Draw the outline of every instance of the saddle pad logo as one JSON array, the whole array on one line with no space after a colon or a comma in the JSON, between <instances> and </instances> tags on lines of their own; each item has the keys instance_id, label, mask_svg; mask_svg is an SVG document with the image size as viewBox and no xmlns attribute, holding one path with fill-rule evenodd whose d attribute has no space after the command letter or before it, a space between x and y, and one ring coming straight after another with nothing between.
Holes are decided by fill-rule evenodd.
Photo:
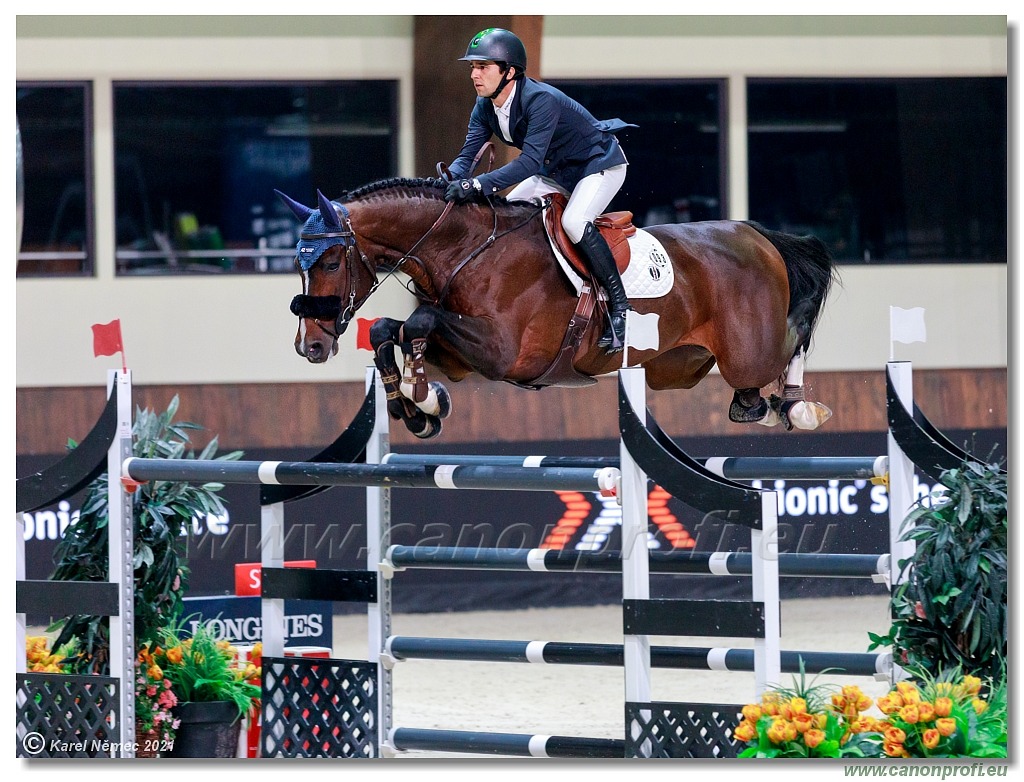
<instances>
[{"instance_id":1,"label":"saddle pad logo","mask_svg":"<svg viewBox=\"0 0 1024 782\"><path fill-rule=\"evenodd\" d=\"M665 295L672 289L674 282L674 269L664 248L656 238L642 229L637 229L635 234L628 239L631 254L629 266L621 276L628 299L660 298ZM578 293L582 290L583 280L571 267L548 236L549 242L561 268Z\"/></svg>"}]
</instances>

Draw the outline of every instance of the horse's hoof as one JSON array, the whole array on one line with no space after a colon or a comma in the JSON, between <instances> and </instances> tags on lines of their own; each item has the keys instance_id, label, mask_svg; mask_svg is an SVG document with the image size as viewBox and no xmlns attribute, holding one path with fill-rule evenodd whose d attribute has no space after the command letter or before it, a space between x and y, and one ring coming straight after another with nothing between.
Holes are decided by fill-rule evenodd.
<instances>
[{"instance_id":1,"label":"horse's hoof","mask_svg":"<svg viewBox=\"0 0 1024 782\"><path fill-rule=\"evenodd\" d=\"M436 393L437 412L432 414L441 419L449 417L452 411L452 403L450 394L445 386L440 381L431 381L428 387Z\"/></svg>"},{"instance_id":2,"label":"horse's hoof","mask_svg":"<svg viewBox=\"0 0 1024 782\"><path fill-rule=\"evenodd\" d=\"M414 428L414 424L419 421L413 420L407 421L407 425L411 433L416 437L420 439L430 439L441 434L442 428L442 422L438 417L430 415L423 415L422 427L418 430Z\"/></svg>"},{"instance_id":3,"label":"horse's hoof","mask_svg":"<svg viewBox=\"0 0 1024 782\"><path fill-rule=\"evenodd\" d=\"M729 415L730 421L737 423L754 423L762 421L769 412L769 407L767 401L761 397L759 403L749 408L744 407L734 400L730 406Z\"/></svg>"},{"instance_id":4,"label":"horse's hoof","mask_svg":"<svg viewBox=\"0 0 1024 782\"><path fill-rule=\"evenodd\" d=\"M789 422L789 428L795 428L803 430L814 430L823 424L832 417L832 411L826 406L817 402L808 402L802 400L782 404L782 414L785 420Z\"/></svg>"}]
</instances>

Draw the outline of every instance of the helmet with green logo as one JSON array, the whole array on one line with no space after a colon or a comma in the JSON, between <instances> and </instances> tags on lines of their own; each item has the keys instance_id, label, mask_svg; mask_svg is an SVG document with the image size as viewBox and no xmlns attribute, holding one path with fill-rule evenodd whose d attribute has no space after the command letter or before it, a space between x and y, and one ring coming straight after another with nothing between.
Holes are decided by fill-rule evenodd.
<instances>
[{"instance_id":1,"label":"helmet with green logo","mask_svg":"<svg viewBox=\"0 0 1024 782\"><path fill-rule=\"evenodd\" d=\"M520 75L525 72L527 65L527 57L525 47L520 39L510 31L499 28L488 28L475 35L470 42L465 55L459 61L494 61L516 67L517 71Z\"/></svg>"}]
</instances>

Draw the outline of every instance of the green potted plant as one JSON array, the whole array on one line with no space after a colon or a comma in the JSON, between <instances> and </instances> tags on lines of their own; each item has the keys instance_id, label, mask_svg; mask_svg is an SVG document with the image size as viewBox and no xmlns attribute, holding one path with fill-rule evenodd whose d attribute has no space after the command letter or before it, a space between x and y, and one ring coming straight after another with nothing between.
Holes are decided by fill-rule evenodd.
<instances>
[{"instance_id":1,"label":"green potted plant","mask_svg":"<svg viewBox=\"0 0 1024 782\"><path fill-rule=\"evenodd\" d=\"M1001 674L1007 654L1007 474L996 464L967 460L958 468L944 471L939 480L946 492L918 504L906 517L903 539L915 541L914 555L900 563L905 579L894 590L891 601L893 621L888 635L870 634L871 648L892 645L896 661L902 666L934 677L944 670L958 669L984 680L994 680Z\"/></svg>"},{"instance_id":2,"label":"green potted plant","mask_svg":"<svg viewBox=\"0 0 1024 782\"><path fill-rule=\"evenodd\" d=\"M235 757L242 717L255 715L262 688L246 677L246 664L239 661L237 650L226 641L218 639L205 622L194 622L194 630L189 634L184 624L162 628L159 641L151 659L168 681L178 701L172 711L178 723L174 743L165 756L217 758Z\"/></svg>"},{"instance_id":3,"label":"green potted plant","mask_svg":"<svg viewBox=\"0 0 1024 782\"><path fill-rule=\"evenodd\" d=\"M175 625L183 610L183 596L187 590L189 570L184 563L188 534L194 518L225 512L219 482L196 485L185 482L154 481L139 485L132 494L134 526L135 641L138 652L136 685L137 735L157 737L153 743L168 747L174 736L174 723L167 720L170 696L164 693L166 685L149 664L149 655L165 628ZM106 472L89 485L77 521L67 528L55 551L56 567L51 578L75 581L102 581L108 578L108 486ZM133 425L133 453L136 457L236 460L243 456L241 451L218 455L218 439L214 436L196 457L189 433L204 430L198 423L174 421L180 405L177 394L162 413L137 408ZM73 615L58 620L46 630L58 633L51 648L67 648L74 641L75 657L64 662L76 672L104 674L109 671L109 622L106 616Z\"/></svg>"}]
</instances>

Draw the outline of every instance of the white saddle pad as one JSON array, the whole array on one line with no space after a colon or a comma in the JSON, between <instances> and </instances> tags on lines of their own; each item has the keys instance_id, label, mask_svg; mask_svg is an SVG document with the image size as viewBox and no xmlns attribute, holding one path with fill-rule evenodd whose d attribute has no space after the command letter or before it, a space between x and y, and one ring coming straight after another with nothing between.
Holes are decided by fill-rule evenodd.
<instances>
[{"instance_id":1,"label":"white saddle pad","mask_svg":"<svg viewBox=\"0 0 1024 782\"><path fill-rule=\"evenodd\" d=\"M672 288L674 281L674 270L668 255L661 244L655 237L641 229L637 229L635 234L628 239L630 250L630 262L622 277L623 283L627 297L631 299L659 298L667 294ZM548 241L563 271L578 293L582 290L584 281L568 262L548 234ZM601 298L606 298L605 293L600 291Z\"/></svg>"}]
</instances>

